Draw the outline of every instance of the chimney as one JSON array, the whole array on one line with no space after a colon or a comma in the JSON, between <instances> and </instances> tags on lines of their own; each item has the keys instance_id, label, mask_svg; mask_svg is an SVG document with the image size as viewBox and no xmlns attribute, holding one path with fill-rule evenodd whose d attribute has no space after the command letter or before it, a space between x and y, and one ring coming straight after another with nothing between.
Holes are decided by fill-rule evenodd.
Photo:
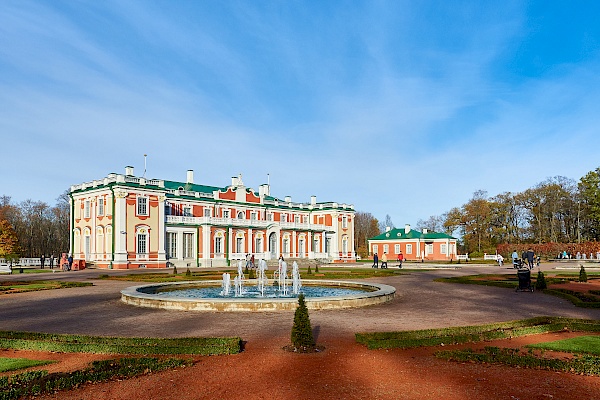
<instances>
[{"instance_id":1,"label":"chimney","mask_svg":"<svg viewBox=\"0 0 600 400\"><path fill-rule=\"evenodd\" d=\"M292 197L290 196L285 196L285 199L284 199L286 203L288 203L292 202Z\"/></svg>"},{"instance_id":2,"label":"chimney","mask_svg":"<svg viewBox=\"0 0 600 400\"><path fill-rule=\"evenodd\" d=\"M231 178L231 186L238 186L238 177L235 177L235 176Z\"/></svg>"},{"instance_id":3,"label":"chimney","mask_svg":"<svg viewBox=\"0 0 600 400\"><path fill-rule=\"evenodd\" d=\"M411 229L410 224L405 224L405 228L404 230L405 234L408 234L409 233Z\"/></svg>"},{"instance_id":4,"label":"chimney","mask_svg":"<svg viewBox=\"0 0 600 400\"><path fill-rule=\"evenodd\" d=\"M427 234L428 232L429 231L425 228L423 228L422 232L423 230L423 234Z\"/></svg>"},{"instance_id":5,"label":"chimney","mask_svg":"<svg viewBox=\"0 0 600 400\"><path fill-rule=\"evenodd\" d=\"M388 226L386 226L385 231L388 232L392 229Z\"/></svg>"},{"instance_id":6,"label":"chimney","mask_svg":"<svg viewBox=\"0 0 600 400\"><path fill-rule=\"evenodd\" d=\"M310 204L312 205L316 205L317 200L316 196L312 195L314 196L311 196Z\"/></svg>"},{"instance_id":7,"label":"chimney","mask_svg":"<svg viewBox=\"0 0 600 400\"><path fill-rule=\"evenodd\" d=\"M134 174L134 167L130 166L126 166L125 169L125 175L128 176L133 176Z\"/></svg>"},{"instance_id":8,"label":"chimney","mask_svg":"<svg viewBox=\"0 0 600 400\"><path fill-rule=\"evenodd\" d=\"M187 170L187 176L186 183L191 184L193 184L194 183L193 170Z\"/></svg>"}]
</instances>

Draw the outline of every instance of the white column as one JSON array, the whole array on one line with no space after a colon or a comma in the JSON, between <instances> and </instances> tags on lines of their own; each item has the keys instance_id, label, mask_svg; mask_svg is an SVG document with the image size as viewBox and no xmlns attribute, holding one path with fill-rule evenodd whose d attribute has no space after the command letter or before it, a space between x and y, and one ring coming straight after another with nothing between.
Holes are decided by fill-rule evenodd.
<instances>
[{"instance_id":1,"label":"white column","mask_svg":"<svg viewBox=\"0 0 600 400\"><path fill-rule=\"evenodd\" d=\"M158 198L158 228L158 263L166 262L166 252L165 248L166 230L165 201L165 196L161 195Z\"/></svg>"},{"instance_id":2,"label":"white column","mask_svg":"<svg viewBox=\"0 0 600 400\"><path fill-rule=\"evenodd\" d=\"M127 232L127 221L126 200L127 192L123 190L115 190L115 208L113 218L115 218L115 230L112 235L115 235L114 261L117 263L127 263L127 234L135 235L135 232Z\"/></svg>"},{"instance_id":3,"label":"white column","mask_svg":"<svg viewBox=\"0 0 600 400\"><path fill-rule=\"evenodd\" d=\"M211 253L211 240L210 233L211 235L210 225L203 225L202 228L203 237L202 244L203 258L202 258L206 264L203 266L208 266L210 265Z\"/></svg>"},{"instance_id":4,"label":"white column","mask_svg":"<svg viewBox=\"0 0 600 400\"><path fill-rule=\"evenodd\" d=\"M254 246L253 229L251 228L249 228L247 232L248 237L247 242L248 242L248 246L247 253L254 254L255 251Z\"/></svg>"},{"instance_id":5,"label":"white column","mask_svg":"<svg viewBox=\"0 0 600 400\"><path fill-rule=\"evenodd\" d=\"M291 249L293 256L293 258L297 258L298 257L297 250L298 249L297 242L297 238L296 231L293 231L292 234L292 240Z\"/></svg>"}]
</instances>

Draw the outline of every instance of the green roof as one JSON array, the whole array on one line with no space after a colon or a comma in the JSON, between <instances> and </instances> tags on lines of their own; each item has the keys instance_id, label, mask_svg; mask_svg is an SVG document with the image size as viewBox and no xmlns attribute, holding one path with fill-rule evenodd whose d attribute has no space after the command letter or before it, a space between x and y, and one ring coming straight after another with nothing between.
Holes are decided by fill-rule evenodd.
<instances>
[{"instance_id":1,"label":"green roof","mask_svg":"<svg viewBox=\"0 0 600 400\"><path fill-rule=\"evenodd\" d=\"M389 231L368 239L369 240L386 240L409 239L457 239L447 234L435 232L429 232L424 234L421 232L412 229L406 234L404 228L396 228Z\"/></svg>"}]
</instances>

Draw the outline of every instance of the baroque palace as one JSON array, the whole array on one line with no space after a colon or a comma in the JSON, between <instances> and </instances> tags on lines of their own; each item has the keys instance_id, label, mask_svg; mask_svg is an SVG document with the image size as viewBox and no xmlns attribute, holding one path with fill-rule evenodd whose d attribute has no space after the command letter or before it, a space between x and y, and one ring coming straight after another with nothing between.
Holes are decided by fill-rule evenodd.
<instances>
[{"instance_id":1,"label":"baroque palace","mask_svg":"<svg viewBox=\"0 0 600 400\"><path fill-rule=\"evenodd\" d=\"M230 186L217 187L194 184L193 170L188 170L185 183L134 176L134 167L125 167L125 174L112 173L103 179L72 186L70 190L71 210L71 253L76 263L91 263L101 268L155 268L197 266L225 266L252 255L258 260L275 260L282 256L286 259L316 259L326 262L340 262L355 261L354 242L354 209L352 205L331 202L319 203L313 195L308 203L295 203L287 196L283 200L270 196L270 184L260 185L258 192L244 185L241 176L233 177Z\"/></svg>"}]
</instances>

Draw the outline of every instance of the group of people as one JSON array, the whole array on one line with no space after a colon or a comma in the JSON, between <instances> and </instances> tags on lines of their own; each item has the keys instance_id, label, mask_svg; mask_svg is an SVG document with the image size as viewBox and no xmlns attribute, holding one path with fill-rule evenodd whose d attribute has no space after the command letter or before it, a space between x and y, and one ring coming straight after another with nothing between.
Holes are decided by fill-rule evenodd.
<instances>
[{"instance_id":1,"label":"group of people","mask_svg":"<svg viewBox=\"0 0 600 400\"><path fill-rule=\"evenodd\" d=\"M51 255L47 258L43 253L40 257L40 261L41 269L45 269L44 268L46 264L46 260L48 260L48 264L50 269L54 269L54 260L56 259L58 264L56 265L64 271L70 271L72 267L73 262L73 258L70 253L67 257L67 253L62 253L60 260L55 257Z\"/></svg>"},{"instance_id":2,"label":"group of people","mask_svg":"<svg viewBox=\"0 0 600 400\"><path fill-rule=\"evenodd\" d=\"M387 253L384 253L381 258L381 268L383 269L387 269L388 268L388 264ZM379 258L377 253L374 254L372 269L373 268L379 268ZM402 264L404 260L404 257L401 251L400 252L397 257L398 264L398 268L402 268Z\"/></svg>"},{"instance_id":3,"label":"group of people","mask_svg":"<svg viewBox=\"0 0 600 400\"><path fill-rule=\"evenodd\" d=\"M530 248L522 253L520 258L516 250L514 250L511 256L513 261L513 267L517 268L519 265L519 260L521 260L522 264L528 266L532 270L534 266L534 262L539 266L540 261L540 257L535 255L535 252Z\"/></svg>"}]
</instances>

